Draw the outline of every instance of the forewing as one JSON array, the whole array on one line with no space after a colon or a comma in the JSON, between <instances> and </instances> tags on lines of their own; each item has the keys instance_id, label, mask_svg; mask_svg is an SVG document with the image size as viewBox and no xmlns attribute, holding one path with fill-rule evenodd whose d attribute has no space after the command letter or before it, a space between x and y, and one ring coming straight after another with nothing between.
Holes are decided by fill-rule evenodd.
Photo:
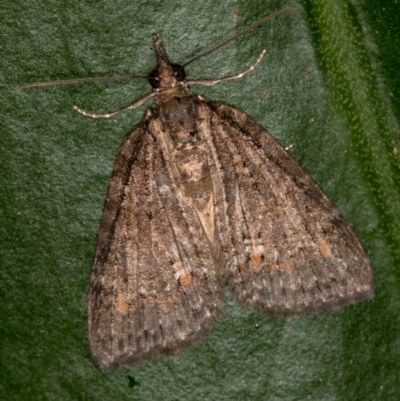
<instances>
[{"instance_id":1,"label":"forewing","mask_svg":"<svg viewBox=\"0 0 400 401\"><path fill-rule=\"evenodd\" d=\"M88 323L89 339L93 355L102 368L107 369L148 358L163 353L174 353L201 338L203 332L210 329L221 308L220 286L217 279L205 236L193 211L182 207L175 196L173 184L160 148L150 128L151 116L127 138L119 150L107 195L91 279L88 307Z\"/></svg>"},{"instance_id":2,"label":"forewing","mask_svg":"<svg viewBox=\"0 0 400 401\"><path fill-rule=\"evenodd\" d=\"M353 231L336 208L298 164L269 133L243 112L226 105L201 103L203 114L208 116L203 123L203 129L211 139L210 145L220 178L217 184L224 200L217 211L222 242L227 253L227 280L233 292L244 305L267 312L286 315L321 311L330 307L336 307L372 296L373 290L373 278L369 261Z\"/></svg>"}]
</instances>

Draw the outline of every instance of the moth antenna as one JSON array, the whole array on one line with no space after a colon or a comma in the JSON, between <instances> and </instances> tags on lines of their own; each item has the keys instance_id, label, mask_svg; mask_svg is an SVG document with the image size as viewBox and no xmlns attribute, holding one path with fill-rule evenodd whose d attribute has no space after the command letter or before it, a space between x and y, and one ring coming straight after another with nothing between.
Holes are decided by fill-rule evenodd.
<instances>
[{"instance_id":1,"label":"moth antenna","mask_svg":"<svg viewBox=\"0 0 400 401\"><path fill-rule=\"evenodd\" d=\"M148 100L153 97L156 96L156 92L151 92L151 93L136 101L130 105L114 111L106 113L95 113L87 111L86 111L75 105L73 108L82 115L93 118L110 118L118 114L129 110L133 110L137 108L147 101Z\"/></svg>"},{"instance_id":2,"label":"moth antenna","mask_svg":"<svg viewBox=\"0 0 400 401\"><path fill-rule=\"evenodd\" d=\"M243 31L235 35L213 48L197 56L190 60L186 63L181 66L184 68L189 64L217 50L240 37L241 36L248 33L258 27L274 19L279 16L293 12L298 10L296 8L290 7L285 9L284 9L274 13L264 18Z\"/></svg>"},{"instance_id":3,"label":"moth antenna","mask_svg":"<svg viewBox=\"0 0 400 401\"><path fill-rule=\"evenodd\" d=\"M100 83L109 82L120 81L139 78L148 80L149 78L148 76L130 75L126 75L122 76L110 77L90 78L72 79L60 80L37 82L23 85L18 88L17 91L19 93L27 89L35 88L40 87L46 87L62 85L70 85L88 83Z\"/></svg>"},{"instance_id":4,"label":"moth antenna","mask_svg":"<svg viewBox=\"0 0 400 401\"><path fill-rule=\"evenodd\" d=\"M241 72L237 74L230 76L222 78L215 79L209 80L200 80L186 81L187 85L192 85L212 86L219 83L238 79L242 78L245 75L249 73L259 64L266 53L266 50L263 50L255 61L251 65Z\"/></svg>"},{"instance_id":5,"label":"moth antenna","mask_svg":"<svg viewBox=\"0 0 400 401\"><path fill-rule=\"evenodd\" d=\"M133 75L126 75L122 76L112 77L90 78L59 80L36 82L20 86L17 90L18 93L28 89L43 87L47 87L63 85L71 85L87 83L96 83L113 82L139 78L148 80L149 76ZM243 31L231 37L212 49L197 56L190 60L181 67L183 67L217 50L226 45L230 42L264 24L279 16L293 12L297 10L296 8L290 7L274 13L264 18Z\"/></svg>"}]
</instances>

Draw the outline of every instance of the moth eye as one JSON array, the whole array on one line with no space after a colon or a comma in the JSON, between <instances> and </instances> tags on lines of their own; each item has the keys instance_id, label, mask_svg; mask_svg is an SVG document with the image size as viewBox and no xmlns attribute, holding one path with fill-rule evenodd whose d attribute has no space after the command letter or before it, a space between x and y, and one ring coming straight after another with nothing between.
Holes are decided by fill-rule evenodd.
<instances>
[{"instance_id":1,"label":"moth eye","mask_svg":"<svg viewBox=\"0 0 400 401\"><path fill-rule=\"evenodd\" d=\"M173 72L173 74L177 81L183 81L185 78L185 73L184 68L177 64L173 64L171 65Z\"/></svg>"},{"instance_id":2,"label":"moth eye","mask_svg":"<svg viewBox=\"0 0 400 401\"><path fill-rule=\"evenodd\" d=\"M154 69L149 76L149 82L153 88L159 88L160 86L159 71L158 69Z\"/></svg>"}]
</instances>

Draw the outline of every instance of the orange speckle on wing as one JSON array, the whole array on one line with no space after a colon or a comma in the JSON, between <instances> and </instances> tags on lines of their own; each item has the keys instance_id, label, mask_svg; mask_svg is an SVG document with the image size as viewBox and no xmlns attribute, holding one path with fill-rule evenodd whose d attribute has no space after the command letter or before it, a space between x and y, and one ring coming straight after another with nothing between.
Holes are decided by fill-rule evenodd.
<instances>
[{"instance_id":1,"label":"orange speckle on wing","mask_svg":"<svg viewBox=\"0 0 400 401\"><path fill-rule=\"evenodd\" d=\"M334 257L329 246L325 240L323 239L318 239L319 249L320 253L325 257L330 258Z\"/></svg>"},{"instance_id":2,"label":"orange speckle on wing","mask_svg":"<svg viewBox=\"0 0 400 401\"><path fill-rule=\"evenodd\" d=\"M122 292L118 294L117 299L117 308L120 313L125 313L129 310L130 306L129 302L127 302L127 293L123 292Z\"/></svg>"},{"instance_id":3,"label":"orange speckle on wing","mask_svg":"<svg viewBox=\"0 0 400 401\"><path fill-rule=\"evenodd\" d=\"M259 253L252 253L250 256L252 262L255 267L259 267L262 261L262 255Z\"/></svg>"},{"instance_id":4,"label":"orange speckle on wing","mask_svg":"<svg viewBox=\"0 0 400 401\"><path fill-rule=\"evenodd\" d=\"M191 273L186 273L180 277L179 280L182 286L187 287L191 284L192 280L192 276Z\"/></svg>"}]
</instances>

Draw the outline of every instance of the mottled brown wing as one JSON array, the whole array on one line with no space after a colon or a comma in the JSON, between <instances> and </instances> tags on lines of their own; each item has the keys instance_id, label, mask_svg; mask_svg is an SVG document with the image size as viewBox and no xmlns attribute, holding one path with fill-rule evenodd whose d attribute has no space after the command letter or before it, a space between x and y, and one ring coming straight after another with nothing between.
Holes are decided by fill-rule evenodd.
<instances>
[{"instance_id":1,"label":"mottled brown wing","mask_svg":"<svg viewBox=\"0 0 400 401\"><path fill-rule=\"evenodd\" d=\"M88 303L88 328L90 345L94 356L102 369L114 368L126 363L136 362L163 353L174 353L201 338L204 331L210 329L221 308L220 286L218 282L206 239L193 211L181 208L175 196L160 149L149 128L151 115L142 125L131 133L119 150L107 195L91 279Z\"/></svg>"},{"instance_id":2,"label":"mottled brown wing","mask_svg":"<svg viewBox=\"0 0 400 401\"><path fill-rule=\"evenodd\" d=\"M243 112L226 105L200 102L200 107L207 116L202 123L202 128L212 141L210 145L220 177L216 192L220 192L225 200L225 207L216 209L220 224L220 230L223 246L227 253L227 280L232 291L244 305L274 314L291 315L311 312L315 313L372 296L373 292L373 277L369 261L353 231L336 208L298 164L269 133Z\"/></svg>"}]
</instances>

